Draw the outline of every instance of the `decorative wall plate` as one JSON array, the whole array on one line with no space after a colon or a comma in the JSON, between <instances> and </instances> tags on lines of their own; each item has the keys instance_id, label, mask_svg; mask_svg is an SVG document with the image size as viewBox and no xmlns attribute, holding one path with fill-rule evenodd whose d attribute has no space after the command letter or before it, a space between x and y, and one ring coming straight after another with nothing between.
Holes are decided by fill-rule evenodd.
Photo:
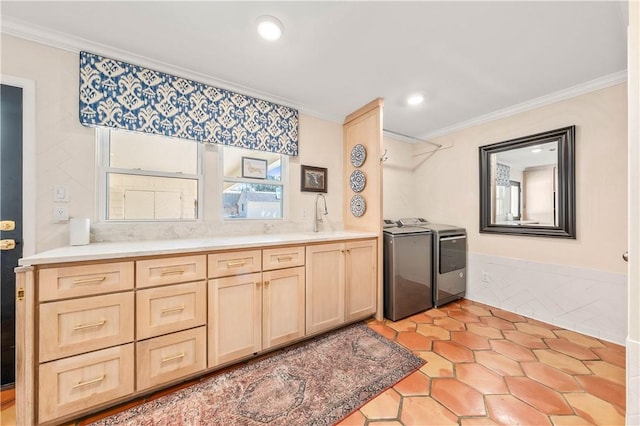
<instances>
[{"instance_id":1,"label":"decorative wall plate","mask_svg":"<svg viewBox=\"0 0 640 426\"><path fill-rule=\"evenodd\" d=\"M362 166L366 159L366 148L361 144L356 144L352 149L350 156L351 163L354 167L358 167Z\"/></svg>"},{"instance_id":2,"label":"decorative wall plate","mask_svg":"<svg viewBox=\"0 0 640 426\"><path fill-rule=\"evenodd\" d=\"M350 204L350 208L352 213L355 217L359 217L363 215L365 213L366 207L366 203L364 198L360 195L356 194L351 199Z\"/></svg>"},{"instance_id":3,"label":"decorative wall plate","mask_svg":"<svg viewBox=\"0 0 640 426\"><path fill-rule=\"evenodd\" d=\"M358 170L354 170L350 177L350 185L352 190L357 193L361 192L365 188L366 184L366 176L362 171Z\"/></svg>"}]
</instances>

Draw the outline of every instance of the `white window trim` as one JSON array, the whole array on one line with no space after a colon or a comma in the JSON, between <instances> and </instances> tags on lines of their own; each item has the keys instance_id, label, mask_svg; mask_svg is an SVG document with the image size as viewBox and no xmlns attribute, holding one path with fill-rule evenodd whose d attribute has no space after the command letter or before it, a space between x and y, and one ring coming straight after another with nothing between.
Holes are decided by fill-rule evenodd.
<instances>
[{"instance_id":1,"label":"white window trim","mask_svg":"<svg viewBox=\"0 0 640 426\"><path fill-rule=\"evenodd\" d=\"M220 206L219 213L222 221L231 221L235 222L240 221L283 221L288 219L289 213L289 199L290 195L289 186L289 156L282 154L277 154L281 156L281 181L269 180L265 180L257 181L256 179L237 177L226 177L224 174L224 149L227 146L222 146L218 153L218 183L218 197L220 201ZM223 198L225 182L244 183L254 184L259 183L263 183L267 185L278 185L282 187L282 217L278 218L226 218L224 214L224 205Z\"/></svg>"},{"instance_id":2,"label":"white window trim","mask_svg":"<svg viewBox=\"0 0 640 426\"><path fill-rule=\"evenodd\" d=\"M190 140L189 143L197 143L197 174L172 173L134 169L113 168L109 166L110 150L110 129L100 127L96 127L96 168L97 170L96 187L97 200L96 198L97 223L164 223L168 222L173 223L178 222L182 223L186 222L191 223L203 222L204 208L204 176L203 167L204 145ZM107 212L108 204L107 177L109 173L113 173L148 176L161 177L193 179L198 181L198 207L196 219L169 219L147 220L117 220L107 219Z\"/></svg>"}]
</instances>

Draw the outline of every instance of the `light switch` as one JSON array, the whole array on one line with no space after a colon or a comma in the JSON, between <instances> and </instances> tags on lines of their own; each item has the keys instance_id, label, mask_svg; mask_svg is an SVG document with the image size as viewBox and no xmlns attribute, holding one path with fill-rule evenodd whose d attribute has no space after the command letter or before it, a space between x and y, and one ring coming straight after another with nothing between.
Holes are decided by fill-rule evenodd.
<instances>
[{"instance_id":1,"label":"light switch","mask_svg":"<svg viewBox=\"0 0 640 426\"><path fill-rule=\"evenodd\" d=\"M57 202L68 202L69 198L68 187L63 185L54 185L53 190L53 200Z\"/></svg>"},{"instance_id":2,"label":"light switch","mask_svg":"<svg viewBox=\"0 0 640 426\"><path fill-rule=\"evenodd\" d=\"M53 221L58 223L63 222L68 222L69 218L68 206L66 205L57 205L53 207Z\"/></svg>"}]
</instances>

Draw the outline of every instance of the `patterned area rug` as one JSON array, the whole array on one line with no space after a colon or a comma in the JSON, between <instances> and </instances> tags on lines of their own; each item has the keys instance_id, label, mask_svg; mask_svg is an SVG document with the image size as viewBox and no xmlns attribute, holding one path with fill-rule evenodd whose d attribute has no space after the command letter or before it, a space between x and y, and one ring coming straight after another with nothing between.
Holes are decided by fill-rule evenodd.
<instances>
[{"instance_id":1,"label":"patterned area rug","mask_svg":"<svg viewBox=\"0 0 640 426\"><path fill-rule=\"evenodd\" d=\"M345 417L381 392L424 364L423 360L399 345L381 336L361 323L359 323L311 340L301 345L211 378L192 386L93 423L99 426L126 425L289 425L330 425Z\"/></svg>"}]
</instances>

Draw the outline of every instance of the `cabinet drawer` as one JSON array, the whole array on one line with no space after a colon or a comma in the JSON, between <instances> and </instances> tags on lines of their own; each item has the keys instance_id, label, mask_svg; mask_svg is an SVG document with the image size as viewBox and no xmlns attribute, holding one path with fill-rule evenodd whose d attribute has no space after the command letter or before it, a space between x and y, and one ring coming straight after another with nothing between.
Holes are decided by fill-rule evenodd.
<instances>
[{"instance_id":1,"label":"cabinet drawer","mask_svg":"<svg viewBox=\"0 0 640 426\"><path fill-rule=\"evenodd\" d=\"M206 281L153 288L138 291L136 295L136 321L137 332L136 336L138 340L182 330L206 324Z\"/></svg>"},{"instance_id":2,"label":"cabinet drawer","mask_svg":"<svg viewBox=\"0 0 640 426\"><path fill-rule=\"evenodd\" d=\"M43 422L95 406L132 393L134 389L134 352L133 343L121 346L115 347L43 364L39 366L38 404L39 422Z\"/></svg>"},{"instance_id":3,"label":"cabinet drawer","mask_svg":"<svg viewBox=\"0 0 640 426\"><path fill-rule=\"evenodd\" d=\"M134 278L134 266L132 261L127 262L96 264L43 269L39 269L39 301L44 301L86 296L121 291L133 288Z\"/></svg>"},{"instance_id":4,"label":"cabinet drawer","mask_svg":"<svg viewBox=\"0 0 640 426\"><path fill-rule=\"evenodd\" d=\"M136 344L137 362L137 390L142 390L177 379L206 369L206 326L154 338Z\"/></svg>"},{"instance_id":5,"label":"cabinet drawer","mask_svg":"<svg viewBox=\"0 0 640 426\"><path fill-rule=\"evenodd\" d=\"M40 331L39 360L43 362L133 341L134 297L132 292L127 292L56 302L40 304L39 327Z\"/></svg>"},{"instance_id":6,"label":"cabinet drawer","mask_svg":"<svg viewBox=\"0 0 640 426\"><path fill-rule=\"evenodd\" d=\"M292 267L303 266L305 257L305 249L302 245L298 247L278 248L263 250L263 266L262 270L264 271L287 268Z\"/></svg>"},{"instance_id":7,"label":"cabinet drawer","mask_svg":"<svg viewBox=\"0 0 640 426\"><path fill-rule=\"evenodd\" d=\"M195 256L188 256L164 258L136 261L136 287L140 288L161 285L201 280L206 278L206 260L204 255L199 255Z\"/></svg>"},{"instance_id":8,"label":"cabinet drawer","mask_svg":"<svg viewBox=\"0 0 640 426\"><path fill-rule=\"evenodd\" d=\"M208 274L210 278L214 278L228 276L257 272L261 271L261 250L252 250L250 251L222 252L208 255Z\"/></svg>"}]
</instances>

